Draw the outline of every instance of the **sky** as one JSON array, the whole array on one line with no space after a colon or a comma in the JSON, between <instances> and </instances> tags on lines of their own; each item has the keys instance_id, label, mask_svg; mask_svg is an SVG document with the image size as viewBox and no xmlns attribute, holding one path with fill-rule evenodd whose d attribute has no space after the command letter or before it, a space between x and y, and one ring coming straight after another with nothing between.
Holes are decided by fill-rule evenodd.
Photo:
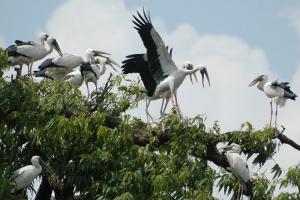
<instances>
[{"instance_id":1,"label":"sky","mask_svg":"<svg viewBox=\"0 0 300 200\"><path fill-rule=\"evenodd\" d=\"M152 21L156 29L168 45L174 48L173 57L179 68L188 59L196 66L201 63L206 65L211 79L211 87L202 88L200 83L192 85L187 79L178 91L179 101L184 116L194 116L200 114L207 118L207 126L210 127L214 121L219 121L222 131L233 130L238 130L243 122L248 121L252 123L254 127L260 129L268 123L270 110L269 101L264 94L255 87L248 87L249 83L261 73L267 74L271 80L289 81L294 92L300 95L300 5L299 1L264 0L242 1L235 0L219 1L215 0L207 1L194 0L190 1L154 0L87 0L83 1L75 0L62 1L58 0L48 1L44 0L36 1L30 0L24 1L12 0L6 1L2 0L0 10L0 23L3 27L0 31L0 46L5 47L13 43L15 39L35 41L39 33L43 31L48 33L57 39L63 52L83 54L88 47L112 53L112 58L120 63L128 55L134 53L144 53L145 49L137 33L133 28L132 15L143 7L151 12ZM278 122L287 128L285 134L300 144L300 132L299 121L300 101L288 101L286 106L279 110ZM299 163L300 153L288 146L282 145L274 159L281 166L285 168ZM150 111L156 118L159 114L160 101L150 104ZM145 119L144 108L144 102L140 102L139 108L130 112ZM98 82L99 86L105 82L105 77ZM54 51L49 57L58 56ZM81 87L82 92L86 93L85 87ZM38 64L33 67L37 68Z\"/></svg>"}]
</instances>

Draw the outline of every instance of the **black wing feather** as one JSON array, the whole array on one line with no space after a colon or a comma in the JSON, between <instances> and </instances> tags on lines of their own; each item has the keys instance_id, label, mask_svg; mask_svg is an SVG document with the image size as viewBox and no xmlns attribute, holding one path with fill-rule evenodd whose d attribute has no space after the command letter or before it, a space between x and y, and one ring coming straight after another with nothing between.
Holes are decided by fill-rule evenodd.
<instances>
[{"instance_id":1,"label":"black wing feather","mask_svg":"<svg viewBox=\"0 0 300 200\"><path fill-rule=\"evenodd\" d=\"M148 63L150 71L152 74L157 84L159 84L163 79L168 77L164 75L161 64L159 60L158 48L155 43L152 37L151 33L152 29L156 32L152 24L150 18L150 14L147 18L145 11L143 9L144 18L137 10L137 13L138 17L137 17L133 15L134 18L133 23L137 26L135 27L134 27L138 32L142 40L144 45L147 50Z\"/></svg>"},{"instance_id":2,"label":"black wing feather","mask_svg":"<svg viewBox=\"0 0 300 200\"><path fill-rule=\"evenodd\" d=\"M283 89L284 89L284 97L290 99L295 100L297 96L294 92L291 91L289 84L289 82L281 82L275 81L270 84L275 87L279 87Z\"/></svg>"},{"instance_id":3,"label":"black wing feather","mask_svg":"<svg viewBox=\"0 0 300 200\"><path fill-rule=\"evenodd\" d=\"M128 58L122 62L123 64L122 69L124 74L133 73L139 73L141 78L144 85L147 90L147 94L148 96L152 96L154 93L157 85L155 80L152 74L149 69L148 62L144 59L145 55L146 54L135 54L131 55L125 57Z\"/></svg>"},{"instance_id":4,"label":"black wing feather","mask_svg":"<svg viewBox=\"0 0 300 200\"><path fill-rule=\"evenodd\" d=\"M65 66L61 66L56 64L56 63L53 62L53 58L49 58L47 59L43 62L40 64L38 68L41 70L43 70L49 68L57 67L61 68L65 68Z\"/></svg>"},{"instance_id":5,"label":"black wing feather","mask_svg":"<svg viewBox=\"0 0 300 200\"><path fill-rule=\"evenodd\" d=\"M28 56L21 54L17 52L17 45L12 45L8 47L5 49L6 54L7 52L8 57L14 57L21 56L28 57Z\"/></svg>"}]
</instances>

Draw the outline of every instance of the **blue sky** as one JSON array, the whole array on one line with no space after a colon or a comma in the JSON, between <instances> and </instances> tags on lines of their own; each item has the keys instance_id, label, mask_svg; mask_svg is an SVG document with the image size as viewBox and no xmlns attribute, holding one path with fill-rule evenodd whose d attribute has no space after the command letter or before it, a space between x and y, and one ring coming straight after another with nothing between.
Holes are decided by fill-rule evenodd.
<instances>
[{"instance_id":1,"label":"blue sky","mask_svg":"<svg viewBox=\"0 0 300 200\"><path fill-rule=\"evenodd\" d=\"M142 1L134 0L126 0L126 5L131 9L143 6L151 10L151 15L160 17L164 19L165 24L168 29L173 29L180 23L191 23L200 33L207 34L224 34L241 38L253 47L260 48L264 50L272 70L283 79L290 79L295 71L299 61L298 57L299 53L299 38L287 15L292 8L299 6L299 2L295 0L287 1L273 0L259 1L261 0L245 1L232 0L224 1L216 1L218 0L204 1L193 0L191 1L176 1L168 0L160 1L146 0ZM37 1L29 0L26 1L12 0L1 2L0 13L0 23L2 27L0 34L4 38L6 46L10 44L16 39L31 40L35 40L36 35L39 31L44 30L48 19L53 13L56 8L65 1L55 0L48 1L44 0ZM90 2L86 1L87 5Z\"/></svg>"},{"instance_id":2,"label":"blue sky","mask_svg":"<svg viewBox=\"0 0 300 200\"><path fill-rule=\"evenodd\" d=\"M300 2L295 0L284 1L280 0L254 0L250 1L230 0L223 1L211 0L174 1L170 0L70 0L66 1L54 0L25 1L15 0L2 1L0 9L0 44L2 39L6 45L10 45L15 39L26 40L35 40L40 31L47 32L56 38L64 52L81 54L89 47L111 53L114 60L121 62L128 54L145 52L143 45L131 22L133 12L143 6L150 11L153 24L166 43L174 48L173 59L179 67L188 58L195 66L201 63L206 64L211 80L211 87L201 88L200 83L192 85L187 79L178 90L178 99L184 116L203 115L206 119L207 127L211 127L214 121L219 121L221 131L240 129L241 122L250 121L254 127L260 129L268 123L269 117L269 101L263 93L254 87L249 88L248 84L260 73L267 73L272 80L278 78L285 81L290 81L292 89L296 94L300 95L300 62L299 58L300 48L300 13ZM278 122L287 128L285 133L296 142L300 144L300 136L299 117L300 105L299 101L288 101L286 106L279 110ZM273 158L282 166L286 168L292 165L298 164L298 160L289 157L299 157L299 153L283 144L278 154ZM153 117L159 118L160 101L152 102L149 110ZM136 116L145 119L144 102L141 102L138 108L131 112ZM98 86L104 83L107 77L103 76L98 82ZM85 84L80 90L86 95ZM58 56L54 51L49 57ZM38 67L38 61L33 67Z\"/></svg>"}]
</instances>

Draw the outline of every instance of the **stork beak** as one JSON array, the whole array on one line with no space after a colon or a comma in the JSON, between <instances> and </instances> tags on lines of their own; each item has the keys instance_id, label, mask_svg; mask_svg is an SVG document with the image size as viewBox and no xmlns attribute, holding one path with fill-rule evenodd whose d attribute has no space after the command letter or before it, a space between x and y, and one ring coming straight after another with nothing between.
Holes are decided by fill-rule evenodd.
<instances>
[{"instance_id":1,"label":"stork beak","mask_svg":"<svg viewBox=\"0 0 300 200\"><path fill-rule=\"evenodd\" d=\"M55 38L53 41L53 43L54 49L58 52L61 57L62 57L62 53L60 47L57 42Z\"/></svg>"},{"instance_id":2,"label":"stork beak","mask_svg":"<svg viewBox=\"0 0 300 200\"><path fill-rule=\"evenodd\" d=\"M46 171L50 172L51 170L51 168L41 159L40 158L39 162L42 167L45 168Z\"/></svg>"},{"instance_id":3,"label":"stork beak","mask_svg":"<svg viewBox=\"0 0 300 200\"><path fill-rule=\"evenodd\" d=\"M190 73L189 77L192 84L193 84L193 82L192 75Z\"/></svg>"},{"instance_id":4,"label":"stork beak","mask_svg":"<svg viewBox=\"0 0 300 200\"><path fill-rule=\"evenodd\" d=\"M106 57L104 56L103 55L103 54L106 55L112 55L108 53L103 51L93 50L94 56L95 56Z\"/></svg>"},{"instance_id":5,"label":"stork beak","mask_svg":"<svg viewBox=\"0 0 300 200\"><path fill-rule=\"evenodd\" d=\"M262 81L263 75L261 75L259 76L252 81L248 86L250 87L254 85L258 82Z\"/></svg>"},{"instance_id":6,"label":"stork beak","mask_svg":"<svg viewBox=\"0 0 300 200\"><path fill-rule=\"evenodd\" d=\"M111 63L121 68L121 65L115 61L110 58L108 58L110 62Z\"/></svg>"},{"instance_id":7,"label":"stork beak","mask_svg":"<svg viewBox=\"0 0 300 200\"><path fill-rule=\"evenodd\" d=\"M202 77L202 84L204 88L204 76L205 76L208 82L208 83L210 87L210 81L208 73L206 68L204 67L203 66L200 70L200 73Z\"/></svg>"},{"instance_id":8,"label":"stork beak","mask_svg":"<svg viewBox=\"0 0 300 200\"><path fill-rule=\"evenodd\" d=\"M197 77L195 72L194 74L193 74L196 81L197 82L198 82Z\"/></svg>"},{"instance_id":9,"label":"stork beak","mask_svg":"<svg viewBox=\"0 0 300 200\"><path fill-rule=\"evenodd\" d=\"M118 72L114 66L113 67L112 63L108 63L112 68L114 71Z\"/></svg>"}]
</instances>

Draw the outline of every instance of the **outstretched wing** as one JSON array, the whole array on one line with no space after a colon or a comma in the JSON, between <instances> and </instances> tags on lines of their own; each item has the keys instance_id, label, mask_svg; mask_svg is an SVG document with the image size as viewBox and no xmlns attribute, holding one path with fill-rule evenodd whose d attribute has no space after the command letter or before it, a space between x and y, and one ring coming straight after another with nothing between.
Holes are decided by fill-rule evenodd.
<instances>
[{"instance_id":1,"label":"outstretched wing","mask_svg":"<svg viewBox=\"0 0 300 200\"><path fill-rule=\"evenodd\" d=\"M128 58L122 62L123 64L122 68L124 74L135 73L139 73L143 83L148 92L148 96L152 96L154 94L157 84L152 73L150 71L148 64L147 56L144 54L135 54L131 55L125 57Z\"/></svg>"},{"instance_id":2,"label":"outstretched wing","mask_svg":"<svg viewBox=\"0 0 300 200\"><path fill-rule=\"evenodd\" d=\"M147 56L150 70L157 83L164 79L164 77L169 75L178 69L169 54L167 49L162 39L153 26L149 14L148 17L143 9L143 17L138 11L137 13L138 17L133 15L134 19L131 21L135 24L135 28L138 32L142 40L144 45L147 50Z\"/></svg>"}]
</instances>

